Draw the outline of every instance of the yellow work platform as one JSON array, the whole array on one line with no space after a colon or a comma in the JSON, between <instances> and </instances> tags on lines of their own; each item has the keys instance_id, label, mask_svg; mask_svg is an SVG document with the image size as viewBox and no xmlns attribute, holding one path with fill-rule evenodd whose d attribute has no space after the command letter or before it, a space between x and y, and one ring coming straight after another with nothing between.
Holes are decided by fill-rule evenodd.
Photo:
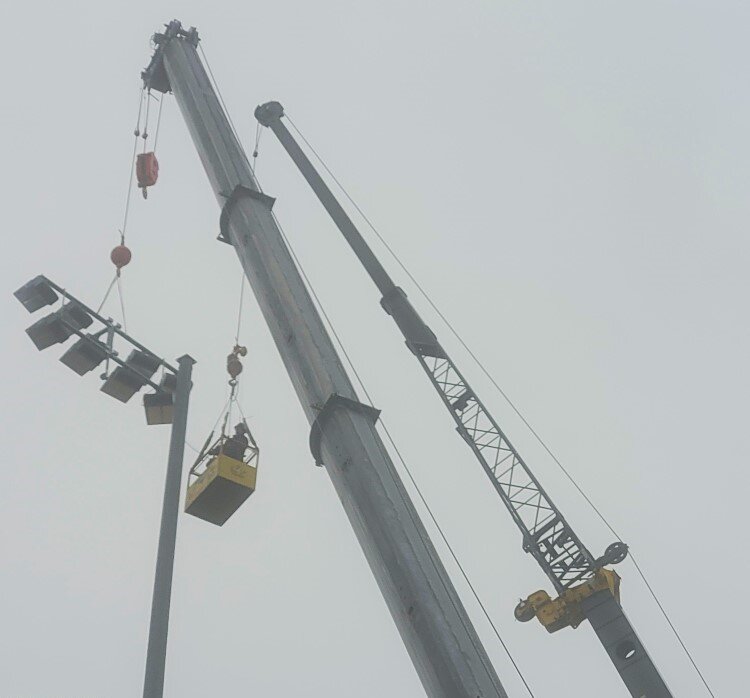
<instances>
[{"instance_id":1,"label":"yellow work platform","mask_svg":"<svg viewBox=\"0 0 750 698\"><path fill-rule=\"evenodd\" d=\"M257 468L236 459L220 454L210 460L205 470L187 489L185 512L219 526L224 524L247 498L254 492L256 484Z\"/></svg>"}]
</instances>

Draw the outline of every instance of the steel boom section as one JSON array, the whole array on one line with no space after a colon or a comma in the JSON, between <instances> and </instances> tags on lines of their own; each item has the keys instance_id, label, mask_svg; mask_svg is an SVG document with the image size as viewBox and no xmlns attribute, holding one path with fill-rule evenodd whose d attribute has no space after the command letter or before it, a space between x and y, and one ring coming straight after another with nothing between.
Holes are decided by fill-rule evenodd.
<instances>
[{"instance_id":1,"label":"steel boom section","mask_svg":"<svg viewBox=\"0 0 750 698\"><path fill-rule=\"evenodd\" d=\"M395 284L282 121L283 107L276 101L257 107L255 114L259 122L273 131L333 220L382 294L381 305L391 315L403 334L408 347L416 356L452 417L459 432L473 452L522 533L524 550L532 554L559 593L584 580L591 578L598 568L617 559L625 550L621 545L613 544L602 557L595 559L582 543L438 341L434 334L411 305L404 291ZM629 691L636 698L671 698L670 692L621 607L609 591L595 593L582 605L583 615L588 619Z\"/></svg>"},{"instance_id":2,"label":"steel boom section","mask_svg":"<svg viewBox=\"0 0 750 698\"><path fill-rule=\"evenodd\" d=\"M273 200L260 193L247 159L234 134L197 53L197 34L173 22L164 35L157 35L157 53L143 77L152 88L173 91L222 210L223 233L234 246L312 429L311 444L316 460L323 461L428 696L436 698L508 698L376 430L377 410L361 404L284 242L271 211Z\"/></svg>"},{"instance_id":3,"label":"steel boom section","mask_svg":"<svg viewBox=\"0 0 750 698\"><path fill-rule=\"evenodd\" d=\"M574 584L592 576L596 568L596 560L581 542L486 408L480 401L433 333L410 304L404 291L395 284L282 121L283 109L278 102L270 102L256 109L256 116L262 124L271 128L327 210L382 294L381 304L394 319L404 335L407 345L416 356L451 414L461 435L472 450L522 533L524 549L534 556L559 593Z\"/></svg>"}]
</instances>

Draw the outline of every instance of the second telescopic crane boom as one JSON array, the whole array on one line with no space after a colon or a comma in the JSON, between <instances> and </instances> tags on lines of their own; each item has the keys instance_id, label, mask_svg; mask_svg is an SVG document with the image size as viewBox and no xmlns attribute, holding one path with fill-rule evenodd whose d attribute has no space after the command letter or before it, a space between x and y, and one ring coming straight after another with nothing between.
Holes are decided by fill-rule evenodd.
<instances>
[{"instance_id":1,"label":"second telescopic crane boom","mask_svg":"<svg viewBox=\"0 0 750 698\"><path fill-rule=\"evenodd\" d=\"M619 576L604 566L622 561L628 552L623 542L612 543L601 557L595 558L583 544L438 340L413 307L402 289L396 285L282 121L284 110L279 102L270 102L256 108L255 115L259 122L273 131L333 220L382 294L381 305L393 319L451 415L459 432L476 457L522 534L523 548L534 557L552 583L558 595L554 600L544 591L535 592L515 608L518 620L530 620L536 616L550 632L569 626L575 627L586 618L592 625L631 694L636 698L671 698L671 694L619 604Z\"/></svg>"}]
</instances>

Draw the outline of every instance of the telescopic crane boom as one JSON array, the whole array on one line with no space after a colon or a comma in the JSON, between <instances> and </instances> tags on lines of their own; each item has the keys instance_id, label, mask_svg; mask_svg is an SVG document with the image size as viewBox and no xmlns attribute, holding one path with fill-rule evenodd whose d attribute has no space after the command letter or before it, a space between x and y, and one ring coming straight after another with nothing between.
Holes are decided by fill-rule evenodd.
<instances>
[{"instance_id":1,"label":"telescopic crane boom","mask_svg":"<svg viewBox=\"0 0 750 698\"><path fill-rule=\"evenodd\" d=\"M459 432L476 457L522 534L523 549L534 557L552 583L559 597L552 600L544 590L534 593L516 607L516 619L527 621L535 617L551 632L589 620L632 696L636 698L671 698L671 694L619 604L619 576L604 566L622 561L627 554L627 546L621 542L612 543L601 557L594 557L583 544L433 333L410 303L404 291L395 284L283 122L284 108L277 102L270 102L256 108L255 115L259 122L273 131L331 217L382 294L381 305L393 318L455 423Z\"/></svg>"},{"instance_id":2,"label":"telescopic crane boom","mask_svg":"<svg viewBox=\"0 0 750 698\"><path fill-rule=\"evenodd\" d=\"M508 698L488 657L374 426L380 412L360 402L282 237L271 210L274 200L261 192L247 158L236 137L197 52L199 38L195 29L186 30L175 20L163 32L154 36L157 49L143 76L146 88L174 94L222 210L220 225L223 240L233 244L312 429L309 443L317 461L323 462L426 691L431 698Z\"/></svg>"}]
</instances>

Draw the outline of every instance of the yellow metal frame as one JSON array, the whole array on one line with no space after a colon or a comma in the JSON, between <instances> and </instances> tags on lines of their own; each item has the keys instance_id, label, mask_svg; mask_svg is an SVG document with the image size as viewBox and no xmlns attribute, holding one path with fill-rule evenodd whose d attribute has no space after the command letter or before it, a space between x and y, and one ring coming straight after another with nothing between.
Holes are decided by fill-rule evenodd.
<instances>
[{"instance_id":1,"label":"yellow metal frame","mask_svg":"<svg viewBox=\"0 0 750 698\"><path fill-rule=\"evenodd\" d=\"M188 486L185 504L186 510L217 477L230 481L254 491L256 486L257 474L257 468L241 461L231 458L221 453L212 459L208 464L205 471L194 482Z\"/></svg>"},{"instance_id":2,"label":"yellow metal frame","mask_svg":"<svg viewBox=\"0 0 750 698\"><path fill-rule=\"evenodd\" d=\"M581 584L566 590L557 599L552 599L546 591L541 590L534 593L518 604L515 610L516 619L523 622L529 621L535 616L550 634L566 627L576 628L585 618L580 603L585 599L599 591L609 589L618 603L620 599L620 577L612 570L600 568L592 578Z\"/></svg>"}]
</instances>

